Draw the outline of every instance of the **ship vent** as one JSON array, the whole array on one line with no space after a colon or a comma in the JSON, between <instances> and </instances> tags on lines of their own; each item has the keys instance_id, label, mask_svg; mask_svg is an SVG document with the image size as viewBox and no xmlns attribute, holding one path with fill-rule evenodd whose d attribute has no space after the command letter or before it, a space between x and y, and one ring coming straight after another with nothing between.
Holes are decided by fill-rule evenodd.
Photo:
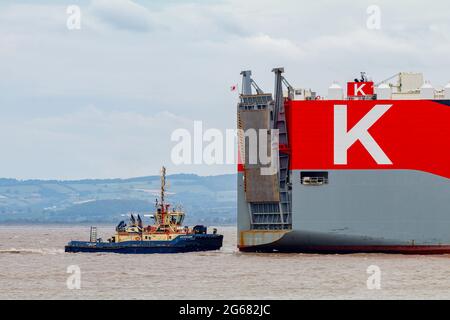
<instances>
[{"instance_id":1,"label":"ship vent","mask_svg":"<svg viewBox=\"0 0 450 320\"><path fill-rule=\"evenodd\" d=\"M301 184L306 185L318 186L328 184L329 180L328 179L328 172L301 172L300 175Z\"/></svg>"}]
</instances>

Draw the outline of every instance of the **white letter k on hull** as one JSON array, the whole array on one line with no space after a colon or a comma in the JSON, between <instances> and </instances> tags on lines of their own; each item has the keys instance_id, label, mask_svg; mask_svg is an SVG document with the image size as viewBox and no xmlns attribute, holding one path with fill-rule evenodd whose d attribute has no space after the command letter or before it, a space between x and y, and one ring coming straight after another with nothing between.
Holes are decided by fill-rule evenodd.
<instances>
[{"instance_id":1,"label":"white letter k on hull","mask_svg":"<svg viewBox=\"0 0 450 320\"><path fill-rule=\"evenodd\" d=\"M385 113L393 106L391 105L375 105L351 130L347 131L347 105L334 105L334 164L343 165L347 164L347 151L358 139L376 162L385 165L392 164L392 162L370 134L369 134L368 129Z\"/></svg>"}]
</instances>

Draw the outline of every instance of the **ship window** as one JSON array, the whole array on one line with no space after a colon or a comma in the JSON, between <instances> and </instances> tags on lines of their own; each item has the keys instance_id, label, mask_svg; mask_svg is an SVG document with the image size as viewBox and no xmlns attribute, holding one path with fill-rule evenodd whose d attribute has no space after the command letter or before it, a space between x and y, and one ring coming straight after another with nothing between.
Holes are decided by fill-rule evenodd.
<instances>
[{"instance_id":1,"label":"ship window","mask_svg":"<svg viewBox=\"0 0 450 320\"><path fill-rule=\"evenodd\" d=\"M328 176L328 172L322 171L306 171L300 173L300 178L301 184L306 185L321 185L328 184L329 182Z\"/></svg>"}]
</instances>

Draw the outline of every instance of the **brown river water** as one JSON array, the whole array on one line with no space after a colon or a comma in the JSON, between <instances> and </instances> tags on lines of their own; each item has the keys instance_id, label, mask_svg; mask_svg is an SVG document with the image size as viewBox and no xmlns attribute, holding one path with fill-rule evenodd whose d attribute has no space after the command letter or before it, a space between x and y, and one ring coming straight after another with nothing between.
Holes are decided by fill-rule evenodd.
<instances>
[{"instance_id":1,"label":"brown river water","mask_svg":"<svg viewBox=\"0 0 450 320\"><path fill-rule=\"evenodd\" d=\"M416 256L373 254L335 255L239 253L236 248L236 227L218 227L220 233L225 234L224 245L221 251L194 253L132 255L89 253L64 253L64 245L70 240L87 240L89 236L89 226L0 226L0 299L450 299L450 255L434 256ZM80 271L80 289L68 289L67 280L72 274L66 272L75 265ZM368 289L367 280L371 275L369 265L379 269L379 288ZM99 226L99 236L107 239L113 231L115 226Z\"/></svg>"}]
</instances>

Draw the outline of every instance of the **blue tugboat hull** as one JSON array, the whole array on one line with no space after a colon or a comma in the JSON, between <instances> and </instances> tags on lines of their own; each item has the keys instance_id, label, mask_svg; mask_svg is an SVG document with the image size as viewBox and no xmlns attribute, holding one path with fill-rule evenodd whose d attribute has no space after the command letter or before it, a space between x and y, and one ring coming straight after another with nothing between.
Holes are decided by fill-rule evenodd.
<instances>
[{"instance_id":1,"label":"blue tugboat hull","mask_svg":"<svg viewBox=\"0 0 450 320\"><path fill-rule=\"evenodd\" d=\"M70 241L65 248L65 252L70 252L74 253L81 252L108 252L113 253L136 254L167 253L176 253L218 250L221 248L223 240L223 235L213 234L193 234L191 235L181 235L170 241L128 241L116 243L80 241Z\"/></svg>"}]
</instances>

